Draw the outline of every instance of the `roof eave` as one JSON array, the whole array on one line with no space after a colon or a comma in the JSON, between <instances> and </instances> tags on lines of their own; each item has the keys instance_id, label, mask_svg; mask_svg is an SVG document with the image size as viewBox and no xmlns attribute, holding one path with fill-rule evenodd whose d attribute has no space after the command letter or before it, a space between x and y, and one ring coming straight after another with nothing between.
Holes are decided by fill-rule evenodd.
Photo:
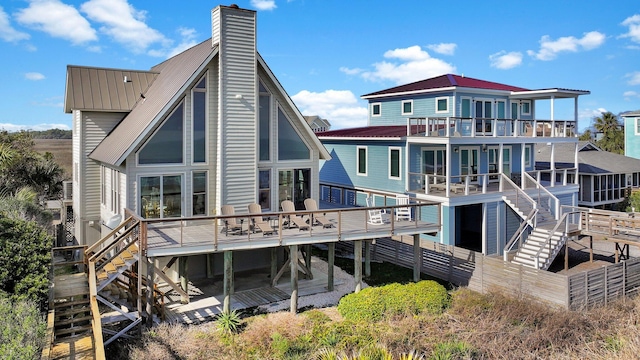
<instances>
[{"instance_id":1,"label":"roof eave","mask_svg":"<svg viewBox=\"0 0 640 360\"><path fill-rule=\"evenodd\" d=\"M319 136L317 137L321 140L319 141L326 140L365 140L388 141L401 141L405 139L402 137L378 137L356 136L343 137L339 136Z\"/></svg>"},{"instance_id":2,"label":"roof eave","mask_svg":"<svg viewBox=\"0 0 640 360\"><path fill-rule=\"evenodd\" d=\"M551 98L552 95L557 98L574 98L582 95L586 95L590 94L590 91L582 90L571 90L565 89L553 88L551 89L544 89L523 91L511 92L510 98L515 99L533 99L537 98L541 99L546 98Z\"/></svg>"}]
</instances>

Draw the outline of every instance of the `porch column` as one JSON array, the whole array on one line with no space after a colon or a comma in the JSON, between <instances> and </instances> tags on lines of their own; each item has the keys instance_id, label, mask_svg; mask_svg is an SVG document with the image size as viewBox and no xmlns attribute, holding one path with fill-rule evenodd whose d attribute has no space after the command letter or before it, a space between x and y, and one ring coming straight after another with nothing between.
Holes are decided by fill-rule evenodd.
<instances>
[{"instance_id":1,"label":"porch column","mask_svg":"<svg viewBox=\"0 0 640 360\"><path fill-rule=\"evenodd\" d=\"M355 288L355 293L359 292L362 288L362 240L355 240L354 243L354 266Z\"/></svg>"},{"instance_id":2,"label":"porch column","mask_svg":"<svg viewBox=\"0 0 640 360\"><path fill-rule=\"evenodd\" d=\"M228 314L231 312L230 297L233 292L233 267L232 263L233 255L232 251L224 251L224 265L223 288L223 294L224 298L223 305L223 313Z\"/></svg>"},{"instance_id":3,"label":"porch column","mask_svg":"<svg viewBox=\"0 0 640 360\"><path fill-rule=\"evenodd\" d=\"M278 270L277 255L277 248L271 248L270 251L271 262L270 275L270 279L275 279L277 275ZM276 285L272 283L272 286Z\"/></svg>"},{"instance_id":4,"label":"porch column","mask_svg":"<svg viewBox=\"0 0 640 360\"><path fill-rule=\"evenodd\" d=\"M297 313L298 301L298 254L298 245L290 245L290 263L291 281L291 285L292 293L291 291L290 309L291 313Z\"/></svg>"},{"instance_id":5,"label":"porch column","mask_svg":"<svg viewBox=\"0 0 640 360\"><path fill-rule=\"evenodd\" d=\"M551 137L555 137L555 126L554 107L554 103L555 97L552 95L550 99L550 109L551 131Z\"/></svg>"},{"instance_id":6,"label":"porch column","mask_svg":"<svg viewBox=\"0 0 640 360\"><path fill-rule=\"evenodd\" d=\"M575 171L574 180L574 184L579 184L578 174L579 164L579 155L578 151L579 147L579 143L576 142L575 146L574 159L574 166L576 170Z\"/></svg>"},{"instance_id":7,"label":"porch column","mask_svg":"<svg viewBox=\"0 0 640 360\"><path fill-rule=\"evenodd\" d=\"M329 291L333 291L334 289L334 272L335 250L335 243L332 242L328 244L328 267L327 274L328 278L327 289Z\"/></svg>"},{"instance_id":8,"label":"porch column","mask_svg":"<svg viewBox=\"0 0 640 360\"><path fill-rule=\"evenodd\" d=\"M555 143L552 143L551 146L550 166L550 186L553 187L555 186Z\"/></svg>"},{"instance_id":9,"label":"porch column","mask_svg":"<svg viewBox=\"0 0 640 360\"><path fill-rule=\"evenodd\" d=\"M365 262L364 275L368 277L369 276L371 275L371 256L370 252L371 246L371 241L366 240L365 242L364 240L364 250Z\"/></svg>"},{"instance_id":10,"label":"porch column","mask_svg":"<svg viewBox=\"0 0 640 360\"><path fill-rule=\"evenodd\" d=\"M207 278L210 279L214 278L214 254L209 253L207 254L206 255L206 264L207 270L206 268L207 274Z\"/></svg>"},{"instance_id":11,"label":"porch column","mask_svg":"<svg viewBox=\"0 0 640 360\"><path fill-rule=\"evenodd\" d=\"M148 258L147 256L146 260L147 276L147 283L146 306L146 316L145 323L147 328L151 328L153 324L153 316L154 294L154 270L155 266L153 258Z\"/></svg>"},{"instance_id":12,"label":"porch column","mask_svg":"<svg viewBox=\"0 0 640 360\"><path fill-rule=\"evenodd\" d=\"M179 274L182 290L183 288L184 292L188 294L188 256L184 256L179 258ZM181 302L184 304L188 303L188 298L181 297Z\"/></svg>"},{"instance_id":13,"label":"porch column","mask_svg":"<svg viewBox=\"0 0 640 360\"><path fill-rule=\"evenodd\" d=\"M524 189L526 166L525 167L526 159L525 153L526 149L526 143L522 143L521 146L521 175L520 173L521 184L519 184L522 189ZM533 157L534 150L532 146L532 150L530 155L532 162L531 160L532 165L535 164Z\"/></svg>"},{"instance_id":14,"label":"porch column","mask_svg":"<svg viewBox=\"0 0 640 360\"><path fill-rule=\"evenodd\" d=\"M445 190L445 196L448 197L450 196L451 176L451 157L452 147L449 138L449 142L447 142L446 147L446 157L445 161L446 165L445 164L446 169L445 173L446 177Z\"/></svg>"},{"instance_id":15,"label":"porch column","mask_svg":"<svg viewBox=\"0 0 640 360\"><path fill-rule=\"evenodd\" d=\"M499 167L498 172L501 174L505 173L504 172L503 159L504 161L503 150L504 146L503 143L500 143L499 146L499 150L498 159Z\"/></svg>"},{"instance_id":16,"label":"porch column","mask_svg":"<svg viewBox=\"0 0 640 360\"><path fill-rule=\"evenodd\" d=\"M413 237L414 260L413 275L413 281L416 282L420 281L421 270L422 260L422 252L420 244L420 234L414 234Z\"/></svg>"}]
</instances>

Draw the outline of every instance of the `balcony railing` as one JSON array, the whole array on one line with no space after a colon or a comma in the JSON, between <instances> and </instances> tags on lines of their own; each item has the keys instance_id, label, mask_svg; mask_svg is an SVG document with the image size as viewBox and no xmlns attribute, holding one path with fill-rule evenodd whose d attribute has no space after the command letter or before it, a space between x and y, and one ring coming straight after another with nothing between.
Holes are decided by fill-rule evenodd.
<instances>
[{"instance_id":1,"label":"balcony railing","mask_svg":"<svg viewBox=\"0 0 640 360\"><path fill-rule=\"evenodd\" d=\"M483 118L443 117L412 117L407 119L407 136L436 137L574 137L576 133L576 120L527 120L517 119Z\"/></svg>"}]
</instances>

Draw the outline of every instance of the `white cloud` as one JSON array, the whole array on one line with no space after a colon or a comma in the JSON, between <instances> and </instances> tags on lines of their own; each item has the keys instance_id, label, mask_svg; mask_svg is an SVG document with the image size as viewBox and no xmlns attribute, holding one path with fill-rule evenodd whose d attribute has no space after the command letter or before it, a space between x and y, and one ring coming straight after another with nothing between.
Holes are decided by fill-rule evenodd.
<instances>
[{"instance_id":1,"label":"white cloud","mask_svg":"<svg viewBox=\"0 0 640 360\"><path fill-rule=\"evenodd\" d=\"M365 70L358 68L353 68L353 69L345 67L340 67L339 70L344 73L348 75L357 75L363 72Z\"/></svg>"},{"instance_id":2,"label":"white cloud","mask_svg":"<svg viewBox=\"0 0 640 360\"><path fill-rule=\"evenodd\" d=\"M291 97L295 103L304 115L317 115L328 120L331 124L332 129L348 128L366 126L368 113L366 105L359 104L358 100L354 94L348 90L327 90L323 92L311 92L307 90L303 90Z\"/></svg>"},{"instance_id":3,"label":"white cloud","mask_svg":"<svg viewBox=\"0 0 640 360\"><path fill-rule=\"evenodd\" d=\"M492 67L500 69L510 69L518 66L522 64L522 60L523 56L521 52L511 52L507 53L506 51L500 51L500 52L490 55L489 58Z\"/></svg>"},{"instance_id":4,"label":"white cloud","mask_svg":"<svg viewBox=\"0 0 640 360\"><path fill-rule=\"evenodd\" d=\"M8 42L16 42L21 40L25 40L30 38L29 34L19 31L13 28L10 23L8 14L4 12L3 8L0 5L0 38Z\"/></svg>"},{"instance_id":5,"label":"white cloud","mask_svg":"<svg viewBox=\"0 0 640 360\"><path fill-rule=\"evenodd\" d=\"M374 70L361 72L361 76L365 79L373 81L388 80L395 82L397 84L402 84L420 80L448 73L455 73L456 67L439 59L433 58L418 45L406 48L402 48L386 51L384 57L390 59L396 59L400 62L390 62L384 61L373 64Z\"/></svg>"},{"instance_id":6,"label":"white cloud","mask_svg":"<svg viewBox=\"0 0 640 360\"><path fill-rule=\"evenodd\" d=\"M36 81L45 79L45 77L43 74L36 72L29 72L25 74L25 78L28 80Z\"/></svg>"},{"instance_id":7,"label":"white cloud","mask_svg":"<svg viewBox=\"0 0 640 360\"><path fill-rule=\"evenodd\" d=\"M430 49L437 53L445 55L454 55L457 44L453 43L441 43L439 44L431 44L426 47Z\"/></svg>"},{"instance_id":8,"label":"white cloud","mask_svg":"<svg viewBox=\"0 0 640 360\"><path fill-rule=\"evenodd\" d=\"M629 73L625 75L625 79L626 78L630 79L626 82L630 85L640 85L640 71L634 71L636 72Z\"/></svg>"},{"instance_id":9,"label":"white cloud","mask_svg":"<svg viewBox=\"0 0 640 360\"><path fill-rule=\"evenodd\" d=\"M631 101L631 100L635 101L637 99L635 98L640 98L640 93L639 93L635 91L627 91L623 93L623 96L626 101Z\"/></svg>"},{"instance_id":10,"label":"white cloud","mask_svg":"<svg viewBox=\"0 0 640 360\"><path fill-rule=\"evenodd\" d=\"M197 33L195 29L191 28L179 28L178 31L182 39L180 43L175 47L169 51L167 57L171 57L176 55L198 44L196 37Z\"/></svg>"},{"instance_id":11,"label":"white cloud","mask_svg":"<svg viewBox=\"0 0 640 360\"><path fill-rule=\"evenodd\" d=\"M9 132L14 132L24 130L29 130L42 131L51 129L55 129L70 130L69 126L65 124L48 124L24 125L20 125L8 123L0 123L0 129L5 130Z\"/></svg>"},{"instance_id":12,"label":"white cloud","mask_svg":"<svg viewBox=\"0 0 640 360\"><path fill-rule=\"evenodd\" d=\"M138 11L125 0L91 0L81 5L81 10L93 21L103 24L100 31L108 35L115 41L121 44L135 53L143 53L153 44L159 43L166 48L171 42L162 34L158 31L150 27L145 23L146 17L146 11Z\"/></svg>"},{"instance_id":13,"label":"white cloud","mask_svg":"<svg viewBox=\"0 0 640 360\"><path fill-rule=\"evenodd\" d=\"M540 50L537 52L528 49L527 53L538 60L547 61L555 59L560 52L576 52L582 50L591 50L596 48L603 44L606 38L604 34L596 31L585 33L583 37L579 39L572 36L563 37L553 40L547 35L543 36L540 41Z\"/></svg>"},{"instance_id":14,"label":"white cloud","mask_svg":"<svg viewBox=\"0 0 640 360\"><path fill-rule=\"evenodd\" d=\"M277 7L274 0L251 0L251 6L252 6L258 10L266 10L268 11L273 10Z\"/></svg>"},{"instance_id":15,"label":"white cloud","mask_svg":"<svg viewBox=\"0 0 640 360\"><path fill-rule=\"evenodd\" d=\"M629 27L628 32L619 37L627 37L636 43L640 43L640 17L639 13L629 17L622 22L621 25Z\"/></svg>"},{"instance_id":16,"label":"white cloud","mask_svg":"<svg viewBox=\"0 0 640 360\"><path fill-rule=\"evenodd\" d=\"M85 18L71 5L64 4L58 0L34 0L30 2L29 7L18 11L16 17L20 23L46 33L51 36L67 40L77 45L97 40L96 32Z\"/></svg>"}]
</instances>

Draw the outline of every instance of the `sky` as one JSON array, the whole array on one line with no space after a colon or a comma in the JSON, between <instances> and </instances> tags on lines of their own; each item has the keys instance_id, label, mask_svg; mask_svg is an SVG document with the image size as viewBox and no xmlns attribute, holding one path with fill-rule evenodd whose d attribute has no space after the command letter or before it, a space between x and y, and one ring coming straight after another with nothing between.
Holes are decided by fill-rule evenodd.
<instances>
[{"instance_id":1,"label":"sky","mask_svg":"<svg viewBox=\"0 0 640 360\"><path fill-rule=\"evenodd\" d=\"M606 111L617 113L640 109L640 1L480 1L274 0L234 0L240 8L257 10L258 50L282 85L304 115L318 115L329 120L333 129L362 126L367 124L367 104L362 95L407 83L449 73L531 89L558 88L589 90L592 94L580 97L578 105L580 131L591 125L593 118ZM221 3L198 0L177 1L107 0L1 0L0 5L0 121L0 129L12 131L24 129L44 130L51 128L71 129L71 116L63 111L67 65L145 70L186 49L211 37L210 10ZM554 115L556 119L573 119L573 100L556 101ZM537 109L537 118L549 118L550 104L540 103Z\"/></svg>"}]
</instances>

